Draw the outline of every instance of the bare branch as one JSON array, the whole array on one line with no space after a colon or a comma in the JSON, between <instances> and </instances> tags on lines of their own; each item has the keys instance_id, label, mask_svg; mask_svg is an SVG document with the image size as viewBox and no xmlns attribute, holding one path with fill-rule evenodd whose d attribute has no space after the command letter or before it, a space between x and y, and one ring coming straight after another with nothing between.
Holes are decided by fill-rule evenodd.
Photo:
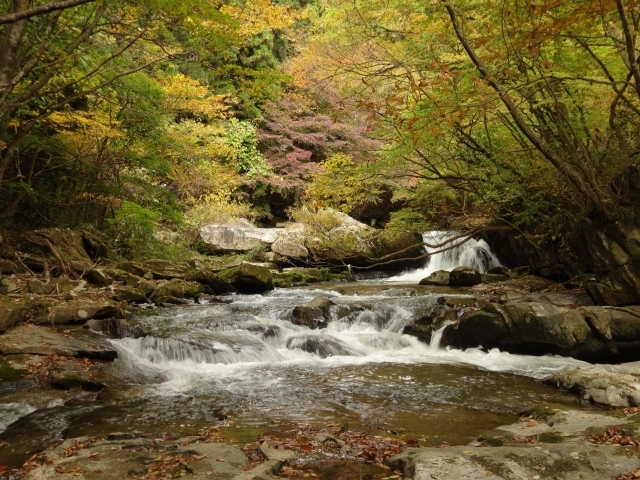
<instances>
[{"instance_id":1,"label":"bare branch","mask_svg":"<svg viewBox=\"0 0 640 480\"><path fill-rule=\"evenodd\" d=\"M0 18L0 25L13 23L30 18L35 16L69 8L92 2L97 0L63 0L61 1L55 1L45 5L40 6L27 10L14 13L1 17Z\"/></svg>"}]
</instances>

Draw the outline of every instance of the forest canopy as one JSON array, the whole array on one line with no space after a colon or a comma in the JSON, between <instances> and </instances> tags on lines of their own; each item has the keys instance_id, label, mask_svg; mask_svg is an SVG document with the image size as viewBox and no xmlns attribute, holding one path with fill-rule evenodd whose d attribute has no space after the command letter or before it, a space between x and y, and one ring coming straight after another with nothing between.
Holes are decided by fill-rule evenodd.
<instances>
[{"instance_id":1,"label":"forest canopy","mask_svg":"<svg viewBox=\"0 0 640 480\"><path fill-rule=\"evenodd\" d=\"M206 1L0 0L0 221L4 225L108 228L131 247L159 229L188 231L208 223L243 217L267 225L286 218L289 207L333 207L365 220L404 229L406 225L437 226L454 216L474 216L532 230L566 229L585 216L601 222L638 223L640 200L640 79L638 30L640 6L633 0L535 0L348 1L330 0L210 0Z\"/></svg>"}]
</instances>

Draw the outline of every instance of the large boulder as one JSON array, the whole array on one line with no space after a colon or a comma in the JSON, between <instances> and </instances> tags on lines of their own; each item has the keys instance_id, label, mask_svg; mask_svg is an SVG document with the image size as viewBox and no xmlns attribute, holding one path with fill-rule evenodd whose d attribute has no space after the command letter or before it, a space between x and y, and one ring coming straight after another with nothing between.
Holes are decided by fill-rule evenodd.
<instances>
[{"instance_id":1,"label":"large boulder","mask_svg":"<svg viewBox=\"0 0 640 480\"><path fill-rule=\"evenodd\" d=\"M482 283L481 274L476 270L470 267L462 266L457 267L450 272L449 279L449 286L473 286Z\"/></svg>"},{"instance_id":2,"label":"large boulder","mask_svg":"<svg viewBox=\"0 0 640 480\"><path fill-rule=\"evenodd\" d=\"M292 324L305 326L311 329L317 329L326 328L330 319L330 307L335 303L328 299L323 297L317 297L305 305L295 307L292 313Z\"/></svg>"},{"instance_id":3,"label":"large boulder","mask_svg":"<svg viewBox=\"0 0 640 480\"><path fill-rule=\"evenodd\" d=\"M419 285L428 285L441 286L445 286L449 285L450 277L450 272L442 270L431 273L428 277L422 279L419 283Z\"/></svg>"},{"instance_id":4,"label":"large boulder","mask_svg":"<svg viewBox=\"0 0 640 480\"><path fill-rule=\"evenodd\" d=\"M203 242L212 252L219 253L226 252L247 251L268 246L275 242L281 229L254 228L248 221L240 220L234 223L211 225L207 225L201 228L200 233L200 237Z\"/></svg>"},{"instance_id":5,"label":"large boulder","mask_svg":"<svg viewBox=\"0 0 640 480\"><path fill-rule=\"evenodd\" d=\"M265 292L274 288L272 275L270 270L261 266L256 265L249 263L244 263L239 266L220 272L219 277L231 284L238 292L252 294Z\"/></svg>"},{"instance_id":6,"label":"large boulder","mask_svg":"<svg viewBox=\"0 0 640 480\"><path fill-rule=\"evenodd\" d=\"M443 337L443 345L451 345L463 348L482 346L486 348L497 348L516 353L539 354L556 354L570 356L594 362L607 362L640 360L640 310L599 307L585 307L570 309L545 303L524 302L501 305L490 303L478 311L460 320L459 324L446 328Z\"/></svg>"},{"instance_id":7,"label":"large boulder","mask_svg":"<svg viewBox=\"0 0 640 480\"><path fill-rule=\"evenodd\" d=\"M304 259L308 258L309 252L305 246L305 240L303 236L296 232L289 232L285 230L276 239L271 246L271 251L284 257Z\"/></svg>"}]
</instances>

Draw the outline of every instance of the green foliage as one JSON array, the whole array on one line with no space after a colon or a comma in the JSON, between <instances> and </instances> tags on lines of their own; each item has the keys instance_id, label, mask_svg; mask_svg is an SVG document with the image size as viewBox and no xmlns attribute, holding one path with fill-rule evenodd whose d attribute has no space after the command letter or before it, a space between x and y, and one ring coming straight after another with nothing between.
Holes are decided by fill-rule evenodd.
<instances>
[{"instance_id":1,"label":"green foliage","mask_svg":"<svg viewBox=\"0 0 640 480\"><path fill-rule=\"evenodd\" d=\"M157 213L147 209L135 203L126 200L115 213L114 218L108 221L117 235L115 240L124 239L130 248L135 249L145 245L153 239L153 235L156 230L159 217Z\"/></svg>"},{"instance_id":2,"label":"green foliage","mask_svg":"<svg viewBox=\"0 0 640 480\"><path fill-rule=\"evenodd\" d=\"M231 119L225 132L224 137L224 142L231 148L230 159L233 161L238 172L245 174L249 178L255 178L258 174L269 175L269 169L264 160L257 147L257 132L255 126L246 121L240 121L236 119Z\"/></svg>"}]
</instances>

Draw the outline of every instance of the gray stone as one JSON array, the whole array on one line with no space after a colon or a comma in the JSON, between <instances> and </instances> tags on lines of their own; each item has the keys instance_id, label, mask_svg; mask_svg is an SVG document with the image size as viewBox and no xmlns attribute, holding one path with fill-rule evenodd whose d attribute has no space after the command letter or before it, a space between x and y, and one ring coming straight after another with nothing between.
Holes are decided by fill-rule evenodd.
<instances>
[{"instance_id":1,"label":"gray stone","mask_svg":"<svg viewBox=\"0 0 640 480\"><path fill-rule=\"evenodd\" d=\"M0 307L0 333L4 332L8 329L16 326L22 323L26 318L30 308L23 306L16 306L14 307Z\"/></svg>"},{"instance_id":2,"label":"gray stone","mask_svg":"<svg viewBox=\"0 0 640 480\"><path fill-rule=\"evenodd\" d=\"M278 236L271 246L271 251L282 256L292 258L306 259L310 255L304 244L304 237L297 233L292 232L288 233L285 231Z\"/></svg>"},{"instance_id":3,"label":"gray stone","mask_svg":"<svg viewBox=\"0 0 640 480\"><path fill-rule=\"evenodd\" d=\"M450 277L450 272L442 270L433 272L433 273L419 282L419 285L426 285L445 286L449 285Z\"/></svg>"},{"instance_id":4,"label":"gray stone","mask_svg":"<svg viewBox=\"0 0 640 480\"><path fill-rule=\"evenodd\" d=\"M487 274L494 274L510 276L510 271L507 267L503 266L499 266L491 268L487 272Z\"/></svg>"},{"instance_id":5,"label":"gray stone","mask_svg":"<svg viewBox=\"0 0 640 480\"><path fill-rule=\"evenodd\" d=\"M476 285L482 283L482 279L480 273L476 270L469 267L461 266L457 267L450 272L449 279L449 286L471 286Z\"/></svg>"},{"instance_id":6,"label":"gray stone","mask_svg":"<svg viewBox=\"0 0 640 480\"><path fill-rule=\"evenodd\" d=\"M89 341L69 337L55 331L51 331L47 328L33 325L19 325L0 336L0 353L6 355L21 354L54 355L95 358L105 360L112 360L117 358L117 353L113 348L97 338Z\"/></svg>"},{"instance_id":7,"label":"gray stone","mask_svg":"<svg viewBox=\"0 0 640 480\"><path fill-rule=\"evenodd\" d=\"M113 282L113 278L103 269L92 269L87 271L84 277L91 283L95 285L104 286L110 286Z\"/></svg>"},{"instance_id":8,"label":"gray stone","mask_svg":"<svg viewBox=\"0 0 640 480\"><path fill-rule=\"evenodd\" d=\"M597 366L593 367L583 367L558 373L546 379L545 383L578 393L583 399L598 404L622 408L640 406L640 367L608 366Z\"/></svg>"},{"instance_id":9,"label":"gray stone","mask_svg":"<svg viewBox=\"0 0 640 480\"><path fill-rule=\"evenodd\" d=\"M124 302L140 304L148 303L149 300L145 294L145 293L135 288L129 287L121 287L113 289L112 299L118 302Z\"/></svg>"},{"instance_id":10,"label":"gray stone","mask_svg":"<svg viewBox=\"0 0 640 480\"><path fill-rule=\"evenodd\" d=\"M271 245L277 238L281 230L279 229L270 229L256 228L244 222L213 225L207 225L201 228L200 233L201 239L206 246L214 252L224 252L247 251Z\"/></svg>"}]
</instances>

